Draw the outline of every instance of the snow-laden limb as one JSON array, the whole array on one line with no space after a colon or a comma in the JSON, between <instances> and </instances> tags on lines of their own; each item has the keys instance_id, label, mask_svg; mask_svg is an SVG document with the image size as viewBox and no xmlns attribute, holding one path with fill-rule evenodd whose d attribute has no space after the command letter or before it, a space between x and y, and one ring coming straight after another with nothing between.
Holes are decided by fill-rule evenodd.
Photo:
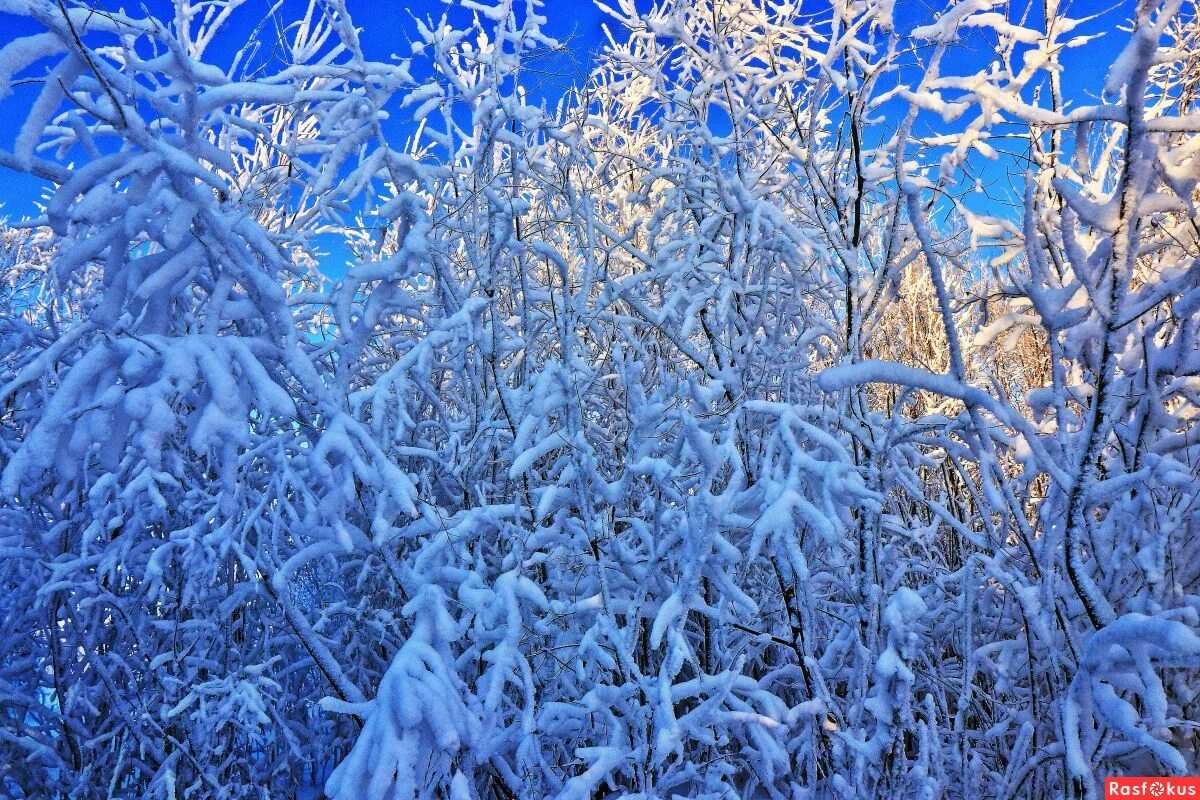
<instances>
[{"instance_id":1,"label":"snow-laden limb","mask_svg":"<svg viewBox=\"0 0 1200 800\"><path fill-rule=\"evenodd\" d=\"M363 728L348 756L335 770L326 784L326 793L334 800L376 800L428 796L445 790L461 771L452 766L462 752L467 770L475 754L486 747L476 709L456 673L450 646L461 634L445 607L445 598L438 586L428 585L403 608L403 615L412 619L411 633L384 675Z\"/></svg>"},{"instance_id":2,"label":"snow-laden limb","mask_svg":"<svg viewBox=\"0 0 1200 800\"><path fill-rule=\"evenodd\" d=\"M1200 666L1200 636L1196 632L1198 620L1194 609L1186 609L1179 614L1149 616L1138 613L1126 614L1093 634L1085 644L1078 671L1072 679L1062 713L1066 762L1073 780L1095 793L1093 761L1104 756L1104 750L1130 744L1150 754L1171 774L1181 775L1189 773L1189 762L1172 739L1173 729L1185 725L1188 721L1170 715L1171 703L1160 671L1194 669ZM1103 742L1102 731L1109 730L1114 741Z\"/></svg>"}]
</instances>

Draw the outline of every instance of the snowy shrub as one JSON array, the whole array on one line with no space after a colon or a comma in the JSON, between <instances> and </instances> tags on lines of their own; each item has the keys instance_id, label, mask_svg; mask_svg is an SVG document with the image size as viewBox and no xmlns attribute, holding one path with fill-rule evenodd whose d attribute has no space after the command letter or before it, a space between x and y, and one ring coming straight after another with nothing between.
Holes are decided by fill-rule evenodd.
<instances>
[{"instance_id":1,"label":"snowy shrub","mask_svg":"<svg viewBox=\"0 0 1200 800\"><path fill-rule=\"evenodd\" d=\"M567 46L545 34L550 8L532 0L459 0L389 55L368 53L343 0L256 5L235 0L175 0L130 13L46 0L0 0L40 31L0 46L0 97L24 122L0 150L0 164L47 182L38 218L0 229L0 796L396 800L1098 797L1107 774L1195 774L1200 694L1200 268L1198 261L1200 22L1182 0L1140 1L1113 57L1055 0L1026 12L988 1L960 0L915 23L886 0L840 0L818 5L718 0L605 3L608 36L588 75L554 104L538 100L541 76ZM352 257L344 274L322 269L330 241ZM1102 85L1065 65L1106 58Z\"/></svg>"}]
</instances>

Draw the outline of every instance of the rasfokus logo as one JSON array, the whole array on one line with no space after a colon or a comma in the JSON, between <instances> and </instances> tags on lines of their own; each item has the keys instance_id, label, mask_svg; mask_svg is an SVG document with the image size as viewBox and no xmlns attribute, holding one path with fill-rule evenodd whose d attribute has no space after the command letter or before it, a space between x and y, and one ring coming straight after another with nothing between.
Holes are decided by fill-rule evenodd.
<instances>
[{"instance_id":1,"label":"rasfokus logo","mask_svg":"<svg viewBox=\"0 0 1200 800\"><path fill-rule=\"evenodd\" d=\"M1117 798L1146 798L1167 800L1171 798L1196 798L1200 800L1200 777L1109 777L1104 780L1106 800L1113 800Z\"/></svg>"}]
</instances>

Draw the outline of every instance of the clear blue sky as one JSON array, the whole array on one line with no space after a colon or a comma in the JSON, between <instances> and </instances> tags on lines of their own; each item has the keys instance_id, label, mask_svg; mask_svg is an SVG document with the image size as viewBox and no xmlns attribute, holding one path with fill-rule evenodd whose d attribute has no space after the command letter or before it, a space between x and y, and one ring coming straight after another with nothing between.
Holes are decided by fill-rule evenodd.
<instances>
[{"instance_id":1,"label":"clear blue sky","mask_svg":"<svg viewBox=\"0 0 1200 800\"><path fill-rule=\"evenodd\" d=\"M1115 29L1129 18L1130 0L1102 4L1093 0L1077 0L1067 11L1074 16L1101 15L1099 19L1085 26L1080 32L1109 34L1083 51L1066 54L1064 85L1075 102L1084 102L1097 91L1109 64L1127 40L1127 33ZM363 45L371 57L386 59L390 54L410 55L409 42L416 29L412 17L441 16L447 5L439 0L348 0L349 10L362 33ZM558 74L539 94L550 99L584 75L590 55L603 41L601 24L605 16L590 0L546 0L542 13L548 18L547 33L571 44L570 53L555 70ZM16 218L35 213L34 203L43 189L38 181L28 176L0 170L0 214ZM225 42L219 41L210 53L218 62L224 54L229 57L270 6L269 0L250 0L237 11ZM20 86L0 104L0 148L8 149L38 86ZM934 0L919 2L897 0L897 25L902 31L930 20L932 7L943 7ZM0 47L23 35L39 32L37 26L26 19L0 13ZM143 4L134 0L97 0L92 4L101 8L136 7ZM1036 25L1042 0L1013 0L1013 7L1031 1L1034 9L1030 24ZM154 13L162 14L169 5L165 0L149 0L144 4ZM286 0L285 13L303 10L303 0ZM984 42L977 42L980 66L990 57ZM822 0L804 3L805 9L819 10ZM951 71L963 72L968 65L949 65ZM959 53L960 58L970 59L970 55Z\"/></svg>"},{"instance_id":2,"label":"clear blue sky","mask_svg":"<svg viewBox=\"0 0 1200 800\"><path fill-rule=\"evenodd\" d=\"M413 18L440 17L448 6L439 0L346 0L369 57L385 59L392 54L407 56L411 54L409 44L416 30ZM584 74L588 56L602 41L601 19L603 15L590 0L573 1L551 0L541 13L548 18L546 33L572 45L570 52L555 69L562 74L543 89L543 96L554 98L573 80L573 73ZM37 179L0 168L0 216L18 218L36 213L35 205L44 187ZM235 46L242 43L272 4L268 0L250 0L232 16L227 36L215 43L209 54L216 61L232 56ZM0 148L8 150L39 87L35 85L14 87L12 94L0 101ZM0 12L0 48L21 37L43 31L36 23L23 17ZM98 8L133 10L143 6L155 14L165 14L170 4L162 0L94 0L91 5ZM303 0L286 0L284 14L303 12Z\"/></svg>"}]
</instances>

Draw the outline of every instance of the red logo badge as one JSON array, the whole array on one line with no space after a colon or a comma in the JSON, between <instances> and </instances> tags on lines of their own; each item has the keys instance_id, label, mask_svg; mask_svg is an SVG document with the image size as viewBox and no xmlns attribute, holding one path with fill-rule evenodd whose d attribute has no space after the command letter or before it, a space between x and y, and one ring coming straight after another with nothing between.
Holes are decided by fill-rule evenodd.
<instances>
[{"instance_id":1,"label":"red logo badge","mask_svg":"<svg viewBox=\"0 0 1200 800\"><path fill-rule=\"evenodd\" d=\"M1200 800L1200 777L1130 777L1109 777L1104 779L1105 800L1116 800L1120 798L1145 798L1149 800L1169 800L1173 798L1194 798Z\"/></svg>"}]
</instances>

